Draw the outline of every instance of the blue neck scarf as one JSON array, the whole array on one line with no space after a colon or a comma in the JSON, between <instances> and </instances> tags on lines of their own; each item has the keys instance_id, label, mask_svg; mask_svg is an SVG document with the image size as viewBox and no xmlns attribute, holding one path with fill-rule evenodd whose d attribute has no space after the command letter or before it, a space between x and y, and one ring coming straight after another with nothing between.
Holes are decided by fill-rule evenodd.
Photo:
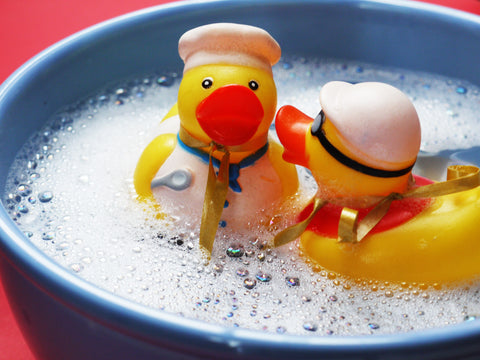
<instances>
[{"instance_id":1,"label":"blue neck scarf","mask_svg":"<svg viewBox=\"0 0 480 360\"><path fill-rule=\"evenodd\" d=\"M252 165L264 155L265 155L268 149L268 141L264 146L259 149L254 153L245 158L238 163L229 163L229 187L235 192L241 192L242 190L240 184L238 183L238 179L240 175L240 171L241 169ZM204 163L208 164L209 158L209 154L199 149L190 147L183 143L178 135L177 136L178 142L186 151L200 158ZM220 165L220 161L212 156L212 164L218 169Z\"/></svg>"}]
</instances>

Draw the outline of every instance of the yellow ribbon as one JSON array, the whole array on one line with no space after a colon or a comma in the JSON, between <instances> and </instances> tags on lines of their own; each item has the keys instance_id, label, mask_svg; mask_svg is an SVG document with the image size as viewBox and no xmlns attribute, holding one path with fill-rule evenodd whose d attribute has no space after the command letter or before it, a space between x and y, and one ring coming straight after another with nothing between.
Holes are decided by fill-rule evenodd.
<instances>
[{"instance_id":1,"label":"yellow ribbon","mask_svg":"<svg viewBox=\"0 0 480 360\"><path fill-rule=\"evenodd\" d=\"M343 208L341 213L340 218L338 229L338 242L349 242L357 236L358 218L358 211L354 209L347 208Z\"/></svg>"},{"instance_id":2,"label":"yellow ribbon","mask_svg":"<svg viewBox=\"0 0 480 360\"><path fill-rule=\"evenodd\" d=\"M179 136L182 142L188 146L194 148L210 148L209 155L209 165L207 181L202 212L199 240L200 245L208 252L208 256L210 256L221 217L226 199L229 183L229 174L230 152L222 146L214 142L207 144L193 137L181 127L179 132ZM224 153L220 162L218 177L215 173L212 161L213 152L218 150Z\"/></svg>"},{"instance_id":3,"label":"yellow ribbon","mask_svg":"<svg viewBox=\"0 0 480 360\"><path fill-rule=\"evenodd\" d=\"M313 209L309 216L302 221L283 230L275 236L274 241L274 246L277 247L281 246L299 237L306 229L309 224L316 214L322 207L328 203L327 201L318 198L314 198L314 204Z\"/></svg>"},{"instance_id":4,"label":"yellow ribbon","mask_svg":"<svg viewBox=\"0 0 480 360\"><path fill-rule=\"evenodd\" d=\"M451 194L472 189L480 185L479 167L464 165L454 165L447 168L447 180L415 188L408 191L402 194L398 193L392 193L379 202L361 221L356 229L352 229L351 234L344 239L339 239L339 241L346 241L355 243L360 241L378 224L388 211L391 204L394 200L399 200L407 198L432 198ZM340 217L340 223L349 221Z\"/></svg>"},{"instance_id":5,"label":"yellow ribbon","mask_svg":"<svg viewBox=\"0 0 480 360\"><path fill-rule=\"evenodd\" d=\"M388 211L393 201L408 198L432 198L455 193L472 189L480 185L480 172L478 167L467 165L455 165L447 167L447 181L435 183L415 188L403 193L392 193L384 198L360 221L358 221L358 211L347 208L343 208L340 218L338 230L338 242L358 243L378 224ZM314 205L314 209L308 218L298 224L284 230L275 236L274 241L275 246L280 246L294 240L301 235L302 232L296 231L290 231L290 228L294 228L301 224L298 228L305 230L317 211ZM323 200L323 205L327 203Z\"/></svg>"}]
</instances>

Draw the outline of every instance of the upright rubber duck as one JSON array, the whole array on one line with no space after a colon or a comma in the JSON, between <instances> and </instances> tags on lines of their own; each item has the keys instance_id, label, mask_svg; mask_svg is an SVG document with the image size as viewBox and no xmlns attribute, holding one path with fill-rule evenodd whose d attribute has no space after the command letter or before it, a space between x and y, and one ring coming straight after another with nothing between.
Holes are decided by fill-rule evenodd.
<instances>
[{"instance_id":1,"label":"upright rubber duck","mask_svg":"<svg viewBox=\"0 0 480 360\"><path fill-rule=\"evenodd\" d=\"M161 125L163 133L149 144L139 159L134 176L135 189L140 198L159 203L162 212L182 219L186 222L196 224L201 221L200 243L210 252L218 225L240 231L259 224L262 214L273 214L275 208L297 191L298 183L295 167L282 159L282 146L269 139L269 129L275 115L277 99L272 67L279 59L282 53L278 44L265 30L252 26L227 23L218 23L198 27L183 34L179 41L179 53L184 63L184 73L179 89L177 103L167 115Z\"/></svg>"},{"instance_id":2,"label":"upright rubber duck","mask_svg":"<svg viewBox=\"0 0 480 360\"><path fill-rule=\"evenodd\" d=\"M405 94L388 84L372 82L353 84L335 81L323 85L320 94L321 112L314 120L291 106L282 107L277 114L276 121L277 134L285 149L283 156L286 160L309 168L318 185L318 191L314 205L310 204L300 215L298 224L278 235L276 244L281 245L301 234L301 246L305 255L327 269L351 276L396 281L429 282L443 282L461 280L480 275L480 245L475 236L480 222L480 197L478 168L471 166L460 166L449 168L449 178L446 182L437 183L411 174L420 145L421 135L419 118L413 105Z\"/></svg>"}]
</instances>

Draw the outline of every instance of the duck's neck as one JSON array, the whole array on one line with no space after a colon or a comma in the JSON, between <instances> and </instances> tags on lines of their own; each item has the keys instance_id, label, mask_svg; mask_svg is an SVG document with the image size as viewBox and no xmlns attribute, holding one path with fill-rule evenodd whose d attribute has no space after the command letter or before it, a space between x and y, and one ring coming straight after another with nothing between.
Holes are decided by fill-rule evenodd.
<instances>
[{"instance_id":1,"label":"duck's neck","mask_svg":"<svg viewBox=\"0 0 480 360\"><path fill-rule=\"evenodd\" d=\"M268 140L268 132L262 136L258 136L244 144L236 146L224 146L220 145L219 147L222 147L230 152L230 163L238 163L255 153L267 144ZM194 138L182 127L180 127L179 136L180 140L186 145L193 148L196 148L206 153L209 153L211 144L208 144L198 139ZM212 156L220 161L226 151L220 149L213 152Z\"/></svg>"}]
</instances>

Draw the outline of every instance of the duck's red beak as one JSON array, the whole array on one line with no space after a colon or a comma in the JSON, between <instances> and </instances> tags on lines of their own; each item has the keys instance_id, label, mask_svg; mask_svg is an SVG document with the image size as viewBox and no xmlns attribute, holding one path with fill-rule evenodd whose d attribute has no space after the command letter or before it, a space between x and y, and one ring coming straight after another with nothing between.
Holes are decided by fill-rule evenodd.
<instances>
[{"instance_id":1,"label":"duck's red beak","mask_svg":"<svg viewBox=\"0 0 480 360\"><path fill-rule=\"evenodd\" d=\"M306 153L306 134L313 121L313 119L292 106L288 105L280 108L276 116L275 125L278 137L284 148L283 157L286 161L303 166L308 166L308 157Z\"/></svg>"},{"instance_id":2,"label":"duck's red beak","mask_svg":"<svg viewBox=\"0 0 480 360\"><path fill-rule=\"evenodd\" d=\"M248 141L255 133L263 119L264 113L262 104L253 91L242 85L233 84L220 87L213 92L198 105L196 111L196 115L199 125L212 140L220 144L228 146L233 146L240 145Z\"/></svg>"}]
</instances>

